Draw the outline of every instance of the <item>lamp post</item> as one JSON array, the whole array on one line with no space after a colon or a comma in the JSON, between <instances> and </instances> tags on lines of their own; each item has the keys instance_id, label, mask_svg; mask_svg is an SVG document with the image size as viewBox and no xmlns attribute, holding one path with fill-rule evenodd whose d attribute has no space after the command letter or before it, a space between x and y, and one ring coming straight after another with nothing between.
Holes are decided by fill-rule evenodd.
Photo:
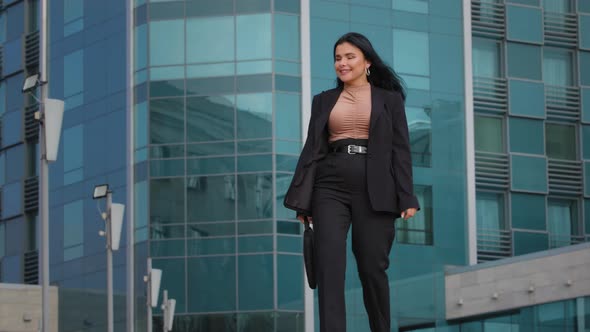
<instances>
[{"instance_id":1,"label":"lamp post","mask_svg":"<svg viewBox=\"0 0 590 332\"><path fill-rule=\"evenodd\" d=\"M165 332L172 331L173 321L175 312L175 308L176 300L174 299L168 299L168 291L164 289L163 294L163 299L161 308L163 312L163 331Z\"/></svg>"},{"instance_id":2,"label":"lamp post","mask_svg":"<svg viewBox=\"0 0 590 332\"><path fill-rule=\"evenodd\" d=\"M162 270L158 269L152 269L152 265L151 258L147 258L147 275L144 276L144 282L147 282L146 288L147 292L146 296L147 318L147 331L152 332L153 329L152 324L152 308L157 306L162 273Z\"/></svg>"},{"instance_id":3,"label":"lamp post","mask_svg":"<svg viewBox=\"0 0 590 332\"><path fill-rule=\"evenodd\" d=\"M42 292L41 332L50 332L49 295L49 219L48 211L49 209L49 195L48 164L57 160L64 109L64 102L61 100L47 98L47 82L42 80L46 75L45 54L40 57L40 64L41 72L27 77L22 88L22 93L30 93L33 98L39 103L39 110L33 115L39 124L39 158L40 162L39 173L39 208L40 240L39 249L40 253L39 268L41 272L40 281ZM42 51L46 46L46 33L44 28L41 36ZM36 98L33 92L37 87L41 87L40 98ZM41 1L43 15L46 15L45 0Z\"/></svg>"},{"instance_id":4,"label":"lamp post","mask_svg":"<svg viewBox=\"0 0 590 332\"><path fill-rule=\"evenodd\" d=\"M106 211L101 213L101 217L105 222L105 231L100 230L99 235L106 237L107 261L107 288L108 332L114 332L114 321L113 288L112 269L113 271L112 254L113 252L119 249L121 231L125 206L122 204L112 203L112 191L108 189L108 185L97 185L94 190L93 198L96 199L106 198Z\"/></svg>"}]
</instances>

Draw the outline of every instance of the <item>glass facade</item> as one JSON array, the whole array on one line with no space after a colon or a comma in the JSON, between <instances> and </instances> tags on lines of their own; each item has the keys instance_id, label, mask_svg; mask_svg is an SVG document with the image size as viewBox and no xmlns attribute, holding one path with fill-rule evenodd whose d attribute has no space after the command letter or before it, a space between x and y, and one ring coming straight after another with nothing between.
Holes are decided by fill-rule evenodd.
<instances>
[{"instance_id":1,"label":"glass facade","mask_svg":"<svg viewBox=\"0 0 590 332\"><path fill-rule=\"evenodd\" d=\"M50 282L60 288L60 331L105 330L105 240L97 235L104 225L90 195L94 185L108 183L114 193L113 202L126 204L127 190L133 193L135 240L135 290L126 290L125 226L120 250L114 254L115 331L126 331L125 295L134 294L136 331L146 330L144 275L148 256L163 273L162 286L176 302L175 331L306 331L307 310L303 277L301 225L282 204L302 146L310 101L305 98L336 86L332 48L338 37L351 30L367 35L384 61L402 77L407 93L406 107L414 175L414 190L423 210L409 222L399 221L389 269L392 304L392 331L582 331L590 326L588 298L578 298L460 321L445 321L445 265L461 266L586 242L590 237L590 49L590 7L586 0L217 0L133 0L133 45L126 40L126 1L53 0L49 2L49 96L66 102L58 160L50 165ZM24 79L38 70L39 0L4 0L0 5L0 282L38 283L38 273L27 268L38 254L38 137L33 115L38 106L34 98L20 93ZM347 326L350 331L369 331L353 254L349 247L346 275ZM126 133L133 126L133 186L128 189ZM162 312L154 308L154 329L162 329ZM133 90L126 87L126 70L133 70ZM462 14L464 5L471 5L471 22ZM133 51L132 69L126 61L127 51ZM132 98L132 109L127 110L127 98ZM476 187L473 198L466 189ZM465 132L472 125L473 138ZM315 330L319 330L316 308Z\"/></svg>"}]
</instances>

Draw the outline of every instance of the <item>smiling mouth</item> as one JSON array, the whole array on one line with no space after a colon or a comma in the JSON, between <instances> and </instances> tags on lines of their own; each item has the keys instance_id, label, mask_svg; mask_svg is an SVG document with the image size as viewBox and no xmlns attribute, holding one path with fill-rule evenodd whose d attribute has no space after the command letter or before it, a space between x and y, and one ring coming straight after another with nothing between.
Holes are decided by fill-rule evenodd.
<instances>
[{"instance_id":1,"label":"smiling mouth","mask_svg":"<svg viewBox=\"0 0 590 332\"><path fill-rule=\"evenodd\" d=\"M340 74L346 74L350 72L350 70L339 70Z\"/></svg>"}]
</instances>

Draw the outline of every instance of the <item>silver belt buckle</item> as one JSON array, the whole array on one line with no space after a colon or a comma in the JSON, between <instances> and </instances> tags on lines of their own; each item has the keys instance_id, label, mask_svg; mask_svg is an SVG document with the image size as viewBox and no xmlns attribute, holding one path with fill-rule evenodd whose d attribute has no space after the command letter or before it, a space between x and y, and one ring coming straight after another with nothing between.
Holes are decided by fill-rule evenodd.
<instances>
[{"instance_id":1,"label":"silver belt buckle","mask_svg":"<svg viewBox=\"0 0 590 332\"><path fill-rule=\"evenodd\" d=\"M358 146L355 145L348 145L347 148L347 153L353 155L351 154L355 154L358 153L354 151L354 148Z\"/></svg>"}]
</instances>

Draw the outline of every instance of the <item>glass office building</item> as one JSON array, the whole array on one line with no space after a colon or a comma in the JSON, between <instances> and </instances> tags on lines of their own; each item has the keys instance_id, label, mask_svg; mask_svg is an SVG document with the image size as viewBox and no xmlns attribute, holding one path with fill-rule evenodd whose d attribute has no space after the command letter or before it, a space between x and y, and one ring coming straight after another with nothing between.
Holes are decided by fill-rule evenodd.
<instances>
[{"instance_id":1,"label":"glass office building","mask_svg":"<svg viewBox=\"0 0 590 332\"><path fill-rule=\"evenodd\" d=\"M163 273L162 286L176 302L175 331L268 331L295 332L319 330L314 293L305 289L301 250L302 227L282 205L302 144L310 113L310 96L335 86L332 49L334 41L349 30L366 34L384 60L403 78L407 90L406 111L410 133L415 187L422 209L410 222L399 221L389 269L392 304L392 331L584 331L590 327L589 292L536 304L448 320L445 283L450 267L488 266L556 248L583 246L590 236L590 142L590 102L590 2L583 0L159 0L109 1L53 0L49 6L49 94L67 103L58 161L50 165L50 282L60 288L60 331L103 331L106 323L105 240L97 235L103 225L91 195L94 185L108 183L114 193L113 201L126 204L134 230L134 260L128 259L126 226L114 262L116 331L128 331L125 295L133 295L135 331L146 330L145 275L148 257ZM39 71L39 0L4 0L0 6L1 75L0 80L0 282L38 283L38 134L33 115L39 106L33 97L20 93L24 78ZM346 280L348 330L369 331L353 254L349 251ZM128 290L127 265L133 260L134 290ZM161 311L154 309L154 329L161 329Z\"/></svg>"}]
</instances>

